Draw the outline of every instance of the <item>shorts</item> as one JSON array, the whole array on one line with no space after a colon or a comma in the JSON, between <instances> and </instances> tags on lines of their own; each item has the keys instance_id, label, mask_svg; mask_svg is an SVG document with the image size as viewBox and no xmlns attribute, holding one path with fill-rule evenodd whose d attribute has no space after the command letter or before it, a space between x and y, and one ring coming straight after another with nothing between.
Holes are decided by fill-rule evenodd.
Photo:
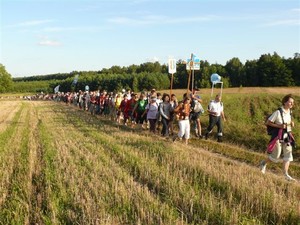
<instances>
[{"instance_id":1,"label":"shorts","mask_svg":"<svg viewBox=\"0 0 300 225\"><path fill-rule=\"evenodd\" d=\"M286 161L293 161L292 148L291 144L287 143L282 143L278 140L277 140L274 148L272 152L272 153L269 154L268 157L270 160L276 163L279 162L281 153L283 150L283 160Z\"/></svg>"},{"instance_id":2,"label":"shorts","mask_svg":"<svg viewBox=\"0 0 300 225\"><path fill-rule=\"evenodd\" d=\"M201 114L201 112L192 112L190 118L192 118L190 119L194 121L198 119L199 119L199 118Z\"/></svg>"}]
</instances>

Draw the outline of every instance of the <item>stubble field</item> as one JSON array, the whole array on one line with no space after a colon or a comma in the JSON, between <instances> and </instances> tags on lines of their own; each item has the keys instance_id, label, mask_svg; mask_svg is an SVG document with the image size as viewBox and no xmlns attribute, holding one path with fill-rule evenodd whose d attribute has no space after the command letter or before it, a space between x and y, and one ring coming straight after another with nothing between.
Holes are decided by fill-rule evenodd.
<instances>
[{"instance_id":1,"label":"stubble field","mask_svg":"<svg viewBox=\"0 0 300 225\"><path fill-rule=\"evenodd\" d=\"M228 143L219 144L212 140L192 140L189 146L161 138L156 135L150 135L148 131L141 131L117 125L106 119L93 116L74 107L48 101L11 101L1 100L0 108L0 224L300 224L299 216L300 188L299 183L286 182L279 173L279 167L273 167L272 171L263 176L257 168L257 162L264 157L263 152L256 152ZM295 175L299 175L299 164L295 163L291 169Z\"/></svg>"}]
</instances>

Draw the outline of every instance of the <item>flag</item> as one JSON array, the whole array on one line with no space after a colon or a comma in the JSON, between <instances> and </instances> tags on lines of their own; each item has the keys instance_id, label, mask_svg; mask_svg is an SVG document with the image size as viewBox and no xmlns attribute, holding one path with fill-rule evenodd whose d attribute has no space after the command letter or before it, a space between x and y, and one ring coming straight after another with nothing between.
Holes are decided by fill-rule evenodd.
<instances>
[{"instance_id":1,"label":"flag","mask_svg":"<svg viewBox=\"0 0 300 225\"><path fill-rule=\"evenodd\" d=\"M54 93L60 92L59 91L59 89L60 85L56 86L54 89Z\"/></svg>"},{"instance_id":2,"label":"flag","mask_svg":"<svg viewBox=\"0 0 300 225\"><path fill-rule=\"evenodd\" d=\"M72 83L72 85L76 85L78 81L79 76L80 75L76 74Z\"/></svg>"}]
</instances>

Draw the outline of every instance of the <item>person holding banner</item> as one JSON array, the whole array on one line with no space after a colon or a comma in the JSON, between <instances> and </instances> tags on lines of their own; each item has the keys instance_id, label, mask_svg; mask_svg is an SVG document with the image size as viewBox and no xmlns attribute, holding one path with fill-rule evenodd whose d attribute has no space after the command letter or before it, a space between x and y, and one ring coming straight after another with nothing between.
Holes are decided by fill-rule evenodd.
<instances>
[{"instance_id":1,"label":"person holding banner","mask_svg":"<svg viewBox=\"0 0 300 225\"><path fill-rule=\"evenodd\" d=\"M221 95L219 94L217 94L215 98L215 100L210 101L208 108L209 118L209 125L206 132L205 137L206 141L207 140L210 133L211 133L214 126L217 125L218 131L217 135L218 141L218 142L222 142L223 130L223 125L222 120L223 118L224 122L226 121L224 113L224 109L223 104L221 101Z\"/></svg>"}]
</instances>

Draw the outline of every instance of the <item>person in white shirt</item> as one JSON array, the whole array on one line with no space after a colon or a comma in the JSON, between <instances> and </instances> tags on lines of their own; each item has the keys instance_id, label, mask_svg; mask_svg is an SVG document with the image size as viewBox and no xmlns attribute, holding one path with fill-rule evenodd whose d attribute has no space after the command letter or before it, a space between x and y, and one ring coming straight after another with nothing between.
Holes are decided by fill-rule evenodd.
<instances>
[{"instance_id":1,"label":"person in white shirt","mask_svg":"<svg viewBox=\"0 0 300 225\"><path fill-rule=\"evenodd\" d=\"M222 142L223 130L222 118L224 121L225 122L226 121L224 113L224 109L223 104L221 101L221 95L219 94L217 94L215 98L215 100L210 101L208 108L209 118L209 125L206 132L205 137L205 139L208 139L209 134L211 133L214 126L217 125L218 131L217 135L218 139L218 142Z\"/></svg>"},{"instance_id":2,"label":"person in white shirt","mask_svg":"<svg viewBox=\"0 0 300 225\"><path fill-rule=\"evenodd\" d=\"M128 100L132 99L131 98L131 94L132 95L131 89L127 89L127 92L126 92Z\"/></svg>"}]
</instances>

